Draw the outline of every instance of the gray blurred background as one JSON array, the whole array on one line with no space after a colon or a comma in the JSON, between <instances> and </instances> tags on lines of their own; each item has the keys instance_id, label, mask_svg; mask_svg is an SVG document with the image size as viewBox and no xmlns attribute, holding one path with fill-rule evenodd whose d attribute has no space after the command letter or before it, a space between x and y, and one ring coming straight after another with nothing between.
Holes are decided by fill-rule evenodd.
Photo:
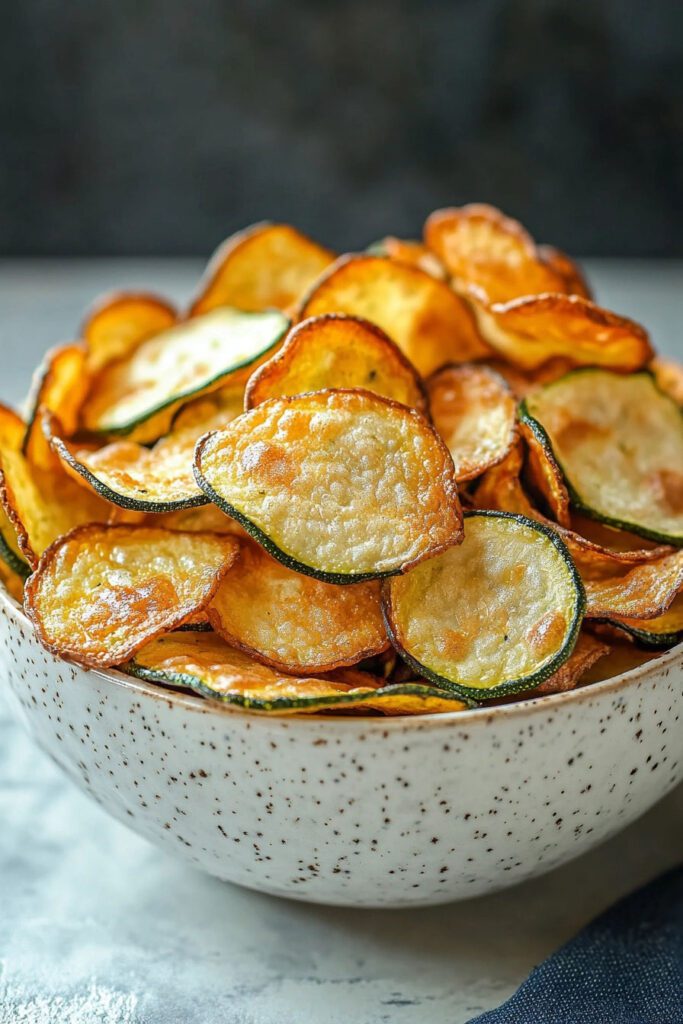
<instances>
[{"instance_id":1,"label":"gray blurred background","mask_svg":"<svg viewBox=\"0 0 683 1024\"><path fill-rule=\"evenodd\" d=\"M664 256L683 255L683 5L679 0L411 0L112 0L0 0L0 255L205 254L226 234L256 219L285 219L338 249L356 248L387 232L414 236L431 208L474 200L490 200L522 219L536 236L583 255Z\"/></svg>"}]
</instances>

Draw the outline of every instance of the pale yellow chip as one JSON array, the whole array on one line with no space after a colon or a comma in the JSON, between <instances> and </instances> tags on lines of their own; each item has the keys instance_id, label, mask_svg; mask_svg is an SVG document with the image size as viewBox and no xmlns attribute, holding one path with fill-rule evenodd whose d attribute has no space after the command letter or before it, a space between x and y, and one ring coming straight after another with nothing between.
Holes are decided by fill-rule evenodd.
<instances>
[{"instance_id":1,"label":"pale yellow chip","mask_svg":"<svg viewBox=\"0 0 683 1024\"><path fill-rule=\"evenodd\" d=\"M222 577L236 557L238 545L233 538L207 534L180 534L160 529L132 526L105 526L94 524L75 529L48 549L25 587L26 608L42 644L54 653L89 666L106 667L122 663L153 638L184 623L209 603Z\"/></svg>"},{"instance_id":2,"label":"pale yellow chip","mask_svg":"<svg viewBox=\"0 0 683 1024\"><path fill-rule=\"evenodd\" d=\"M138 652L125 671L140 678L170 686L193 689L205 696L237 707L263 712L289 714L332 710L362 712L381 712L388 715L433 713L463 710L466 705L451 694L419 683L383 687L381 681L366 673L334 673L322 678L288 675L258 662L245 653L230 647L218 636L211 634L184 632L160 637Z\"/></svg>"},{"instance_id":3,"label":"pale yellow chip","mask_svg":"<svg viewBox=\"0 0 683 1024\"><path fill-rule=\"evenodd\" d=\"M332 390L267 401L244 414L223 430L207 435L196 447L197 482L213 502L239 521L271 554L290 567L335 583L350 583L403 571L461 540L462 522L452 461L444 443L420 413L362 390Z\"/></svg>"},{"instance_id":4,"label":"pale yellow chip","mask_svg":"<svg viewBox=\"0 0 683 1024\"><path fill-rule=\"evenodd\" d=\"M174 325L178 317L175 307L162 297L146 292L113 292L102 297L91 307L81 327L80 335L85 345L88 371L94 374L108 364L131 355L141 343Z\"/></svg>"},{"instance_id":5,"label":"pale yellow chip","mask_svg":"<svg viewBox=\"0 0 683 1024\"><path fill-rule=\"evenodd\" d=\"M383 329L424 377L447 363L468 361L490 353L489 347L482 343L467 304L444 283L420 269L377 256L361 255L345 257L336 262L313 287L300 308L300 318L328 313L344 313L369 320Z\"/></svg>"},{"instance_id":6,"label":"pale yellow chip","mask_svg":"<svg viewBox=\"0 0 683 1024\"><path fill-rule=\"evenodd\" d=\"M426 407L426 396L417 372L400 350L381 329L367 321L340 314L328 314L307 319L293 328L279 351L250 376L245 393L245 407L251 408L270 398L293 395L330 388L362 388L423 411Z\"/></svg>"},{"instance_id":7,"label":"pale yellow chip","mask_svg":"<svg viewBox=\"0 0 683 1024\"><path fill-rule=\"evenodd\" d=\"M456 475L459 482L473 479L506 456L516 439L516 401L505 381L488 367L474 364L442 368L428 380L427 387L433 423L448 447L454 462Z\"/></svg>"},{"instance_id":8,"label":"pale yellow chip","mask_svg":"<svg viewBox=\"0 0 683 1024\"><path fill-rule=\"evenodd\" d=\"M293 571L274 559L254 542L244 542L237 561L223 580L208 609L209 620L214 629L231 645L247 652L258 660L287 672L298 673L328 672L341 666L351 665L385 650L390 646L382 620L379 584L375 581L340 587Z\"/></svg>"},{"instance_id":9,"label":"pale yellow chip","mask_svg":"<svg viewBox=\"0 0 683 1024\"><path fill-rule=\"evenodd\" d=\"M469 300L476 317L479 332L486 343L506 360L525 371L535 370L551 360L563 359L571 366L599 366L625 373L635 371L647 364L653 353L648 334L642 326L631 320L611 312L577 295L544 294L516 299L506 303L489 304L481 294L470 293Z\"/></svg>"},{"instance_id":10,"label":"pale yellow chip","mask_svg":"<svg viewBox=\"0 0 683 1024\"><path fill-rule=\"evenodd\" d=\"M83 410L83 426L94 433L127 434L130 439L145 443L156 439L166 433L176 410L191 398L227 385L238 372L250 366L279 343L289 326L288 320L278 311L248 313L225 307L183 322L149 339L138 346L131 356L105 368L94 379Z\"/></svg>"},{"instance_id":11,"label":"pale yellow chip","mask_svg":"<svg viewBox=\"0 0 683 1024\"><path fill-rule=\"evenodd\" d=\"M287 310L296 302L310 285L335 260L335 254L316 243L289 225L262 223L231 236L216 250L209 263L196 298L191 305L191 314L195 316L222 306L229 306L248 311L260 311L272 308Z\"/></svg>"}]
</instances>

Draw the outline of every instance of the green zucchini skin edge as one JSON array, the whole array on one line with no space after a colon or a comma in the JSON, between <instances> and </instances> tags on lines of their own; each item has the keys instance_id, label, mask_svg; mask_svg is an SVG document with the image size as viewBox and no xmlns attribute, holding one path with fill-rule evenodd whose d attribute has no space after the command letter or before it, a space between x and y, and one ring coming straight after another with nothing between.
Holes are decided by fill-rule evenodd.
<instances>
[{"instance_id":1,"label":"green zucchini skin edge","mask_svg":"<svg viewBox=\"0 0 683 1024\"><path fill-rule=\"evenodd\" d=\"M195 455L194 473L197 483L211 503L215 504L224 514L238 522L268 553L285 566L299 573L338 585L349 585L365 581L399 575L403 572L402 568L383 572L369 572L352 575L323 571L299 561L279 548L260 528L217 493L203 476L197 464ZM200 439L200 442L211 436L211 432Z\"/></svg>"},{"instance_id":2,"label":"green zucchini skin edge","mask_svg":"<svg viewBox=\"0 0 683 1024\"><path fill-rule=\"evenodd\" d=\"M184 403L188 402L194 397L200 397L202 393L210 389L217 388L233 374L252 365L264 356L274 352L290 328L292 322L283 315L283 324L282 328L275 338L262 350L243 362L223 370L197 388L185 391L161 402L156 406L147 410L145 414L118 426L111 426L103 425L96 429L92 429L91 433L98 435L113 436L125 436L131 433L138 427L169 407L180 402ZM249 315L260 316L261 312L253 312L243 311L243 315Z\"/></svg>"},{"instance_id":3,"label":"green zucchini skin edge","mask_svg":"<svg viewBox=\"0 0 683 1024\"><path fill-rule=\"evenodd\" d=\"M322 710L346 704L357 703L365 696L374 700L378 697L409 696L437 697L443 699L452 698L453 694L428 685L410 684L399 684L385 687L365 695L352 694L347 692L327 697L277 698L271 701L248 698L238 694L230 695L221 695L197 677L190 674L158 671L141 666L133 660L120 669L126 673L148 682L193 690L203 697L249 710L270 712L274 711L303 709L316 707ZM470 701L461 701L471 707L475 705Z\"/></svg>"},{"instance_id":4,"label":"green zucchini skin edge","mask_svg":"<svg viewBox=\"0 0 683 1024\"><path fill-rule=\"evenodd\" d=\"M83 478L96 493L109 502L127 510L155 513L173 512L209 504L209 499L203 494L194 495L185 499L163 502L153 502L122 495L115 491L105 484L73 456L64 443L61 438L52 437L49 442L55 453Z\"/></svg>"},{"instance_id":5,"label":"green zucchini skin edge","mask_svg":"<svg viewBox=\"0 0 683 1024\"><path fill-rule=\"evenodd\" d=\"M574 649L585 614L587 602L584 586L570 553L561 537L550 528L519 514L492 510L473 510L464 512L464 518L480 517L510 519L520 523L545 535L561 554L566 564L577 595L576 607L565 643L550 662L531 675L516 679L488 688L469 687L445 678L422 664L403 648L397 638L390 618L390 604L387 589L383 587L382 602L382 612L387 632L392 644L403 660L419 674L441 689L451 691L474 706L483 701L498 697L513 695L538 686L548 678L567 661Z\"/></svg>"},{"instance_id":6,"label":"green zucchini skin edge","mask_svg":"<svg viewBox=\"0 0 683 1024\"><path fill-rule=\"evenodd\" d=\"M683 641L683 629L669 633L657 634L624 623L616 619L611 619L604 617L593 621L602 622L631 636L638 646L652 650L655 649L660 650L672 647ZM643 626L647 626L647 620L643 620Z\"/></svg>"},{"instance_id":7,"label":"green zucchini skin edge","mask_svg":"<svg viewBox=\"0 0 683 1024\"><path fill-rule=\"evenodd\" d=\"M641 524L618 519L600 512L585 504L564 471L563 467L555 455L550 438L544 427L530 412L526 398L519 403L518 414L520 421L527 425L544 449L547 457L557 468L567 488L572 507L594 520L630 532L647 539L677 547L683 546L683 537L664 533L649 528ZM659 388L653 374L645 370L631 375L647 377L652 380L658 392L675 406L683 419L683 410L678 407L673 399ZM552 386L567 377L605 371L598 371L590 366L577 369L546 385L544 389Z\"/></svg>"},{"instance_id":8,"label":"green zucchini skin edge","mask_svg":"<svg viewBox=\"0 0 683 1024\"><path fill-rule=\"evenodd\" d=\"M7 542L1 532L0 535L0 559L14 572L25 580L30 576L32 571L29 565L21 558L16 553Z\"/></svg>"}]
</instances>

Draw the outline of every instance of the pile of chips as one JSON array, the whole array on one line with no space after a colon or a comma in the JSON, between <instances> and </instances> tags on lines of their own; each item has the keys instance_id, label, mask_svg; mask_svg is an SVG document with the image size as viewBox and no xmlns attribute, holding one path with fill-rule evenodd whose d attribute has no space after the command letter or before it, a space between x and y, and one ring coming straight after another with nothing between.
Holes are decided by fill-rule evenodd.
<instances>
[{"instance_id":1,"label":"pile of chips","mask_svg":"<svg viewBox=\"0 0 683 1024\"><path fill-rule=\"evenodd\" d=\"M25 419L0 406L0 577L13 598L22 601L43 646L61 657L100 669L116 666L138 677L260 712L432 713L559 692L623 671L683 639L683 369L656 359L645 328L595 304L579 267L560 250L535 244L522 226L488 205L436 211L427 219L422 243L388 237L357 254L338 256L287 225L261 224L227 240L212 258L194 301L182 312L157 295L135 292L105 297L86 317L77 342L53 349L37 372Z\"/></svg>"}]
</instances>

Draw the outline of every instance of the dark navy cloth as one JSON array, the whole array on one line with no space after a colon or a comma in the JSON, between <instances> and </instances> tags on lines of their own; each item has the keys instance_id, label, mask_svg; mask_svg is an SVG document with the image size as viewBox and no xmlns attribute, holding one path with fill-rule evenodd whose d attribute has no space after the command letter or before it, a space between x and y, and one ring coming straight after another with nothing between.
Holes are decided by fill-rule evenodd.
<instances>
[{"instance_id":1,"label":"dark navy cloth","mask_svg":"<svg viewBox=\"0 0 683 1024\"><path fill-rule=\"evenodd\" d=\"M591 923L574 938L533 971L513 997L499 1008L477 1017L469 1024L683 1024L683 865L661 877L620 902Z\"/></svg>"}]
</instances>

